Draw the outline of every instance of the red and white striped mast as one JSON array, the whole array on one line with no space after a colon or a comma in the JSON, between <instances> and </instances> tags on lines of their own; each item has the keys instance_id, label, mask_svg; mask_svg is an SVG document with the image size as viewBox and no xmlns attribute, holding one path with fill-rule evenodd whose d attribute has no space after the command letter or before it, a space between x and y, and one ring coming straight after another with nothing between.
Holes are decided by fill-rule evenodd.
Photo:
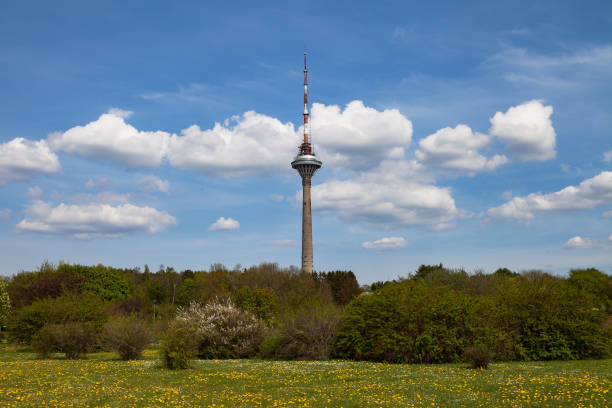
<instances>
[{"instance_id":1,"label":"red and white striped mast","mask_svg":"<svg viewBox=\"0 0 612 408\"><path fill-rule=\"evenodd\" d=\"M307 84L307 73L308 75L307 66L307 55L304 51L304 110L303 114L304 122L304 128L303 143L300 147L300 155L312 155L312 147L309 138L308 130L309 128L308 97Z\"/></svg>"}]
</instances>

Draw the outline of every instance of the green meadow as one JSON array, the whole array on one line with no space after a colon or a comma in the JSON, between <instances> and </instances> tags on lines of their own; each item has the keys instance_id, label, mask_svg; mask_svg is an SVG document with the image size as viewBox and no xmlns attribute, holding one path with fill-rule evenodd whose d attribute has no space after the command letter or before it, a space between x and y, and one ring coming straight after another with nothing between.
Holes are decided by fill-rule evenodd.
<instances>
[{"instance_id":1,"label":"green meadow","mask_svg":"<svg viewBox=\"0 0 612 408\"><path fill-rule=\"evenodd\" d=\"M492 363L488 370L473 370L460 364L416 365L338 361L200 360L194 360L191 370L173 371L161 368L156 350L146 350L142 360L123 362L113 353L90 353L85 360L64 360L59 354L52 360L39 360L33 354L6 347L0 353L0 407L236 407L503 407L612 407L612 360Z\"/></svg>"}]
</instances>

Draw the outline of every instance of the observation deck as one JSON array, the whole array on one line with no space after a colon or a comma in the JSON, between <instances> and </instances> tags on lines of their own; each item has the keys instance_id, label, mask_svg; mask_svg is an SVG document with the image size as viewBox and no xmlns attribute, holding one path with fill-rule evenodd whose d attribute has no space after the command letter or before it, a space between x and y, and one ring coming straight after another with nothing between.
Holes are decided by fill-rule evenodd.
<instances>
[{"instance_id":1,"label":"observation deck","mask_svg":"<svg viewBox=\"0 0 612 408\"><path fill-rule=\"evenodd\" d=\"M322 162L315 157L314 155L310 154L306 155L302 154L295 157L294 161L291 162L291 167L297 170L303 180L310 180L311 178L318 169L322 167Z\"/></svg>"}]
</instances>

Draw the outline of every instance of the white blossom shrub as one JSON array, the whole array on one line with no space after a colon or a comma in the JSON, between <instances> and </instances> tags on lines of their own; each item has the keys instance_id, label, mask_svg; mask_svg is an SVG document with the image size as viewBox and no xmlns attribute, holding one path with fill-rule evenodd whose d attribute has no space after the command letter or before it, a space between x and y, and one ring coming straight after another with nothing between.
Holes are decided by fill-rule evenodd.
<instances>
[{"instance_id":1,"label":"white blossom shrub","mask_svg":"<svg viewBox=\"0 0 612 408\"><path fill-rule=\"evenodd\" d=\"M198 345L198 357L209 359L244 358L256 355L260 344L264 336L265 325L254 313L240 309L229 299L220 299L216 298L204 305L193 301L187 308L178 310L176 319L194 326Z\"/></svg>"}]
</instances>

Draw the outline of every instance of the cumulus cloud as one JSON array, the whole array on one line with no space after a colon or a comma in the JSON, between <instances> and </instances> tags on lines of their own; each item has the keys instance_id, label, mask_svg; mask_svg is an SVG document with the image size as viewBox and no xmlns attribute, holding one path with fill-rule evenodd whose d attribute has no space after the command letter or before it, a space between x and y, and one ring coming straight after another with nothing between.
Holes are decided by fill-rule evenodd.
<instances>
[{"instance_id":1,"label":"cumulus cloud","mask_svg":"<svg viewBox=\"0 0 612 408\"><path fill-rule=\"evenodd\" d=\"M377 250L389 250L398 249L406 246L407 244L406 240L402 237L386 237L370 242L363 242L362 245L363 248Z\"/></svg>"},{"instance_id":2,"label":"cumulus cloud","mask_svg":"<svg viewBox=\"0 0 612 408\"><path fill-rule=\"evenodd\" d=\"M38 198L42 196L43 194L43 189L38 186L33 186L27 189L27 196L30 198Z\"/></svg>"},{"instance_id":3,"label":"cumulus cloud","mask_svg":"<svg viewBox=\"0 0 612 408\"><path fill-rule=\"evenodd\" d=\"M211 129L202 129L195 124L176 134L160 131L142 131L125 122L132 112L114 108L88 124L50 135L48 141L52 148L94 159L109 161L130 167L154 168L160 166L164 158L173 166L216 176L233 177L249 174L265 174L288 169L287 160L297 153L297 148L301 140L302 128L295 129L293 123L283 123L276 118L250 111L215 124ZM412 123L396 109L379 111L366 106L360 101L352 101L343 109L334 105L328 106L314 103L312 109L312 131L315 147L328 164L356 169L372 168L384 159L401 159L410 143L412 135Z\"/></svg>"},{"instance_id":4,"label":"cumulus cloud","mask_svg":"<svg viewBox=\"0 0 612 408\"><path fill-rule=\"evenodd\" d=\"M28 180L38 173L44 173L49 174L58 172L61 168L57 155L52 151L46 141L31 141L21 138L16 138L8 142L0 144L0 186L10 181L19 181Z\"/></svg>"},{"instance_id":5,"label":"cumulus cloud","mask_svg":"<svg viewBox=\"0 0 612 408\"><path fill-rule=\"evenodd\" d=\"M533 193L523 197L514 197L503 205L489 209L486 214L493 217L510 218L526 221L531 220L536 212L551 212L568 211L589 210L599 205L612 203L612 171L604 171L599 174L583 181L577 186L569 186L559 191L547 194L537 193Z\"/></svg>"},{"instance_id":6,"label":"cumulus cloud","mask_svg":"<svg viewBox=\"0 0 612 408\"><path fill-rule=\"evenodd\" d=\"M211 225L208 229L209 231L228 230L236 230L240 228L240 223L237 221L231 218L220 217L220 218Z\"/></svg>"},{"instance_id":7,"label":"cumulus cloud","mask_svg":"<svg viewBox=\"0 0 612 408\"><path fill-rule=\"evenodd\" d=\"M170 182L166 180L163 180L153 175L143 175L138 178L138 182L145 190L150 191L158 191L168 193L170 186Z\"/></svg>"},{"instance_id":8,"label":"cumulus cloud","mask_svg":"<svg viewBox=\"0 0 612 408\"><path fill-rule=\"evenodd\" d=\"M92 159L109 161L132 168L152 168L159 167L166 152L169 138L169 134L162 131L147 132L141 131L126 123L124 119L128 116L127 111L119 111L115 109L101 115L98 119L83 126L76 126L62 133L58 132L50 135L48 139L49 143L53 149L60 150Z\"/></svg>"},{"instance_id":9,"label":"cumulus cloud","mask_svg":"<svg viewBox=\"0 0 612 408\"><path fill-rule=\"evenodd\" d=\"M281 168L288 169L288 159L297 153L299 138L294 128L293 124L281 122L275 118L250 111L241 116L236 116L222 124L217 122L212 129L201 130L199 126L194 125L182 131L180 135L173 135L169 140L168 158L171 165L181 168L224 177L240 176L248 173L253 174L270 173Z\"/></svg>"},{"instance_id":10,"label":"cumulus cloud","mask_svg":"<svg viewBox=\"0 0 612 408\"><path fill-rule=\"evenodd\" d=\"M133 115L133 111L125 110L118 108L112 108L107 112L110 114L121 118L126 119L132 116Z\"/></svg>"},{"instance_id":11,"label":"cumulus cloud","mask_svg":"<svg viewBox=\"0 0 612 408\"><path fill-rule=\"evenodd\" d=\"M465 125L461 124L454 128L448 127L443 128L419 141L420 148L415 153L418 160L428 165L451 170L459 170L471 172L487 170L491 170L509 161L504 155L495 155L491 158L487 158L478 151L490 143L491 137L484 134L472 132L471 128Z\"/></svg>"},{"instance_id":12,"label":"cumulus cloud","mask_svg":"<svg viewBox=\"0 0 612 408\"><path fill-rule=\"evenodd\" d=\"M104 204L77 204L69 205L62 203L54 207L51 203L38 200L31 203L25 210L25 218L17 224L16 231L21 232L32 232L46 234L69 235L79 239L108 238L119 237L125 234L142 232L152 234L162 231L168 227L177 223L176 219L166 212L149 207L140 207L128 203L119 205Z\"/></svg>"},{"instance_id":13,"label":"cumulus cloud","mask_svg":"<svg viewBox=\"0 0 612 408\"><path fill-rule=\"evenodd\" d=\"M312 105L312 129L313 141L328 164L356 169L366 169L374 167L381 161L387 159L400 159L404 158L406 148L410 146L413 131L411 122L396 109L390 109L381 111L365 106L360 100L355 100L346 105L343 111L338 105L324 105L316 103Z\"/></svg>"},{"instance_id":14,"label":"cumulus cloud","mask_svg":"<svg viewBox=\"0 0 612 408\"><path fill-rule=\"evenodd\" d=\"M594 240L587 238L583 238L579 236L577 236L570 238L563 246L566 248L575 248L584 249L592 247L596 242Z\"/></svg>"},{"instance_id":15,"label":"cumulus cloud","mask_svg":"<svg viewBox=\"0 0 612 408\"><path fill-rule=\"evenodd\" d=\"M603 161L607 163L612 163L612 150L608 151L603 154Z\"/></svg>"},{"instance_id":16,"label":"cumulus cloud","mask_svg":"<svg viewBox=\"0 0 612 408\"><path fill-rule=\"evenodd\" d=\"M418 173L418 164L402 161L397 162L384 162L373 171L363 172L352 178L345 180L332 179L312 187L312 210L336 214L343 218L382 228L422 226L433 229L443 229L451 226L455 218L460 215L449 189L425 183ZM301 195L300 191L296 195L297 201Z\"/></svg>"},{"instance_id":17,"label":"cumulus cloud","mask_svg":"<svg viewBox=\"0 0 612 408\"><path fill-rule=\"evenodd\" d=\"M517 106L511 107L504 113L498 111L490 120L492 125L489 133L507 144L507 150L514 159L521 161L544 161L555 157L556 134L550 118L553 112L552 106L544 106L540 101L532 100Z\"/></svg>"}]
</instances>

